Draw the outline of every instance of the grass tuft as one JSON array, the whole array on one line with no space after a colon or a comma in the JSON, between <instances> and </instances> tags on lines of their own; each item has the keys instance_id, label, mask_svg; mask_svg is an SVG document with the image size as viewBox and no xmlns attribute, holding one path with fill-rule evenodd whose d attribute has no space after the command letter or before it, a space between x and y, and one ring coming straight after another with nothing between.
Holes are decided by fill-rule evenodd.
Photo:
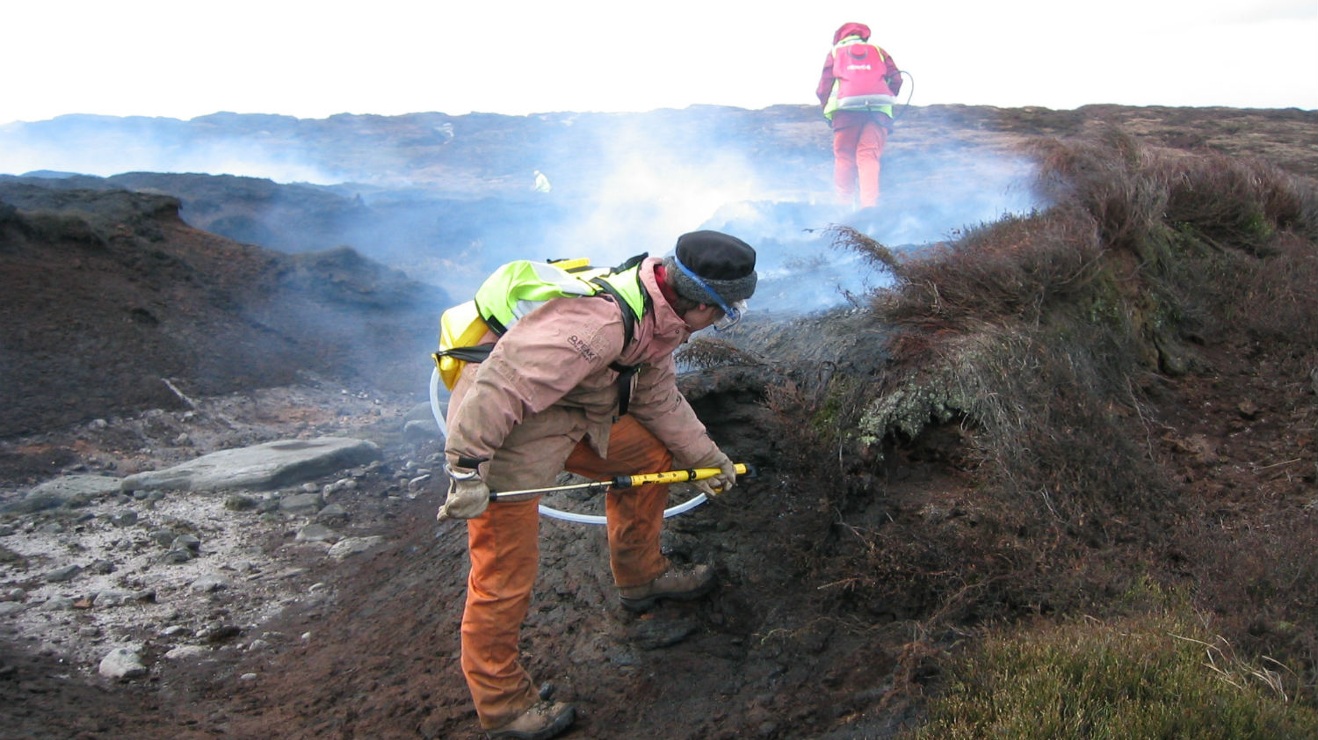
<instances>
[{"instance_id":1,"label":"grass tuft","mask_svg":"<svg viewBox=\"0 0 1318 740\"><path fill-rule=\"evenodd\" d=\"M951 665L948 689L930 702L928 722L910 734L915 738L1045 737L1050 738L1268 738L1318 738L1318 711L1296 700L1300 690L1294 670L1271 659L1248 660L1237 655L1230 643L1205 629L1202 619L1185 608L1104 622L1088 619L991 635L961 661Z\"/></svg>"}]
</instances>

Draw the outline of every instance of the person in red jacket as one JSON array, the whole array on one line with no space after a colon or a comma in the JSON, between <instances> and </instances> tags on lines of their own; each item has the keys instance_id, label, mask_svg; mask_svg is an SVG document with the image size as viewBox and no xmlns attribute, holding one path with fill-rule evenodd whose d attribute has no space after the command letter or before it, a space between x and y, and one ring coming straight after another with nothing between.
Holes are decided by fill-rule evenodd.
<instances>
[{"instance_id":1,"label":"person in red jacket","mask_svg":"<svg viewBox=\"0 0 1318 740\"><path fill-rule=\"evenodd\" d=\"M827 56L816 92L825 116L831 123L834 134L834 184L838 198L845 205L856 207L859 194L859 209L877 206L880 192L880 159L892 126L892 104L902 85L900 72L891 56L878 46L868 43L871 29L863 23L847 22L834 33L834 45Z\"/></svg>"},{"instance_id":2,"label":"person in red jacket","mask_svg":"<svg viewBox=\"0 0 1318 740\"><path fill-rule=\"evenodd\" d=\"M538 565L538 498L490 503L490 492L551 486L562 469L595 479L680 468L719 468L719 476L695 484L709 495L735 485L736 467L712 439L677 386L674 353L695 331L737 322L757 285L755 250L740 239L712 230L681 235L670 257L645 259L629 274L632 286L618 286L620 295L639 290L645 306L629 339L620 307L609 294L552 299L527 314L498 339L486 360L465 365L450 398L445 454L451 486L437 519L467 519L470 566L467 597L461 627L461 664L482 727L490 738L550 739L573 723L576 709L571 704L539 698L535 683L518 658L519 629L528 612ZM668 486L653 484L606 494L607 535L613 579L623 608L643 612L660 599L687 600L705 595L714 585L715 572L708 564L680 565L669 561L659 547ZM632 377L626 412L621 408L617 365L640 368Z\"/></svg>"}]
</instances>

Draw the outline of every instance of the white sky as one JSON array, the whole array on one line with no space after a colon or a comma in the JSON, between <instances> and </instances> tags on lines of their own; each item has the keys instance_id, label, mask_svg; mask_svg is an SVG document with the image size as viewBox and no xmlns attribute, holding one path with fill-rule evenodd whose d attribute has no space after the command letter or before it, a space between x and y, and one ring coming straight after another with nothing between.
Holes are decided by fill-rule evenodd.
<instances>
[{"instance_id":1,"label":"white sky","mask_svg":"<svg viewBox=\"0 0 1318 740\"><path fill-rule=\"evenodd\" d=\"M814 104L813 91L834 30L845 21L859 21L914 79L912 105L959 104L1066 109L1092 104L1318 109L1318 0L1110 0L1078 4L1057 0L910 0L899 2L808 0L670 0L643 4L616 0L318 0L225 0L23 0L7 3L0 17L0 124L78 113L187 119L220 111L321 118L340 113L392 115L414 112L522 114L561 111L644 111L709 103L757 109L776 104Z\"/></svg>"}]
</instances>

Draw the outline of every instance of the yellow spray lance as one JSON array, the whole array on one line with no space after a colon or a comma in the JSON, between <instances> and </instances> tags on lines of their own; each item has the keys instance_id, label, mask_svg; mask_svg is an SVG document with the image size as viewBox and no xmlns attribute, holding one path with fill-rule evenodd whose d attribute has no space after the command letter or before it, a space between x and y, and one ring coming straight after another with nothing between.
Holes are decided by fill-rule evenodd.
<instances>
[{"instance_id":1,"label":"yellow spray lance","mask_svg":"<svg viewBox=\"0 0 1318 740\"><path fill-rule=\"evenodd\" d=\"M490 493L491 502L523 500L535 496L552 493L575 491L579 492L596 493L619 490L652 484L671 484L709 479L721 474L722 470L718 468L698 468L694 469L673 470L661 472L619 476L606 480L541 488ZM746 463L736 463L733 468L739 476L755 476L755 469Z\"/></svg>"}]
</instances>

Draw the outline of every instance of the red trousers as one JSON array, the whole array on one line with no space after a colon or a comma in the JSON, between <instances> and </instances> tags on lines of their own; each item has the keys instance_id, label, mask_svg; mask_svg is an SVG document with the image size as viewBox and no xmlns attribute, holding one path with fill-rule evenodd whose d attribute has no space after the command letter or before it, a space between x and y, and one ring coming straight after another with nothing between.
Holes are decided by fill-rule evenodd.
<instances>
[{"instance_id":1,"label":"red trousers","mask_svg":"<svg viewBox=\"0 0 1318 740\"><path fill-rule=\"evenodd\" d=\"M538 565L538 499L525 501L492 503L484 514L467 522L471 566L461 632L461 664L483 729L497 728L519 715L538 699L536 686L519 659L518 643L520 628L528 612ZM621 587L645 584L664 573L670 564L660 551L660 537L668 493L667 485L651 485L606 494L606 515L611 567L615 583ZM568 471L594 479L670 469L673 457L660 441L630 416L625 416L612 427L606 459L598 456L585 441L577 444L563 465Z\"/></svg>"},{"instance_id":2,"label":"red trousers","mask_svg":"<svg viewBox=\"0 0 1318 740\"><path fill-rule=\"evenodd\" d=\"M856 196L859 189L859 209L877 206L880 193L880 160L887 138L887 128L881 123L877 114L836 111L833 119L834 180L835 188L839 201L848 206L856 206Z\"/></svg>"}]
</instances>

